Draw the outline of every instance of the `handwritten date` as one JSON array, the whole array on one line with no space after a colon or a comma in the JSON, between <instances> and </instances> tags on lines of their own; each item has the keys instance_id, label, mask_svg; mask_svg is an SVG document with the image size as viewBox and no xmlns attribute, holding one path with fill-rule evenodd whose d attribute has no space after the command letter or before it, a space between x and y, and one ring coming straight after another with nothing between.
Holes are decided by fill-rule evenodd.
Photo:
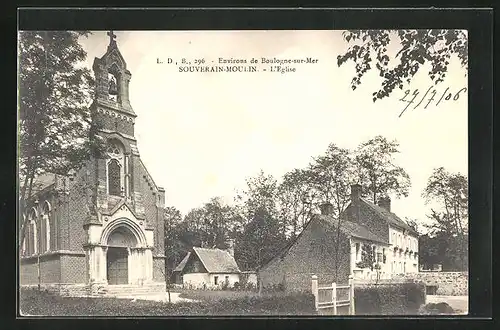
<instances>
[{"instance_id":1,"label":"handwritten date","mask_svg":"<svg viewBox=\"0 0 500 330\"><path fill-rule=\"evenodd\" d=\"M431 85L423 95L417 88L411 94L411 90L406 90L403 97L398 101L406 102L407 104L398 117L401 117L406 110L413 104L417 104L412 108L414 109L419 108L424 102L424 110L432 103L430 102L435 102L435 106L439 106L442 101L447 101L451 100L456 101L460 98L461 94L466 92L468 88L464 87L455 93L450 92L449 86L442 94L439 94L439 99L436 97L438 93L436 89Z\"/></svg>"}]
</instances>

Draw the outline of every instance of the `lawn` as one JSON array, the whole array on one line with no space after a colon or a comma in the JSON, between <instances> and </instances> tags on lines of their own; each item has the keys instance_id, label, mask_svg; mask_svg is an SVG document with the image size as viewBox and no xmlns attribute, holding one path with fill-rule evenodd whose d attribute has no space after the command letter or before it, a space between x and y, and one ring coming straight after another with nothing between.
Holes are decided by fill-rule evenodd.
<instances>
[{"instance_id":1,"label":"lawn","mask_svg":"<svg viewBox=\"0 0 500 330\"><path fill-rule=\"evenodd\" d=\"M179 297L189 299L200 301L215 301L223 299L242 299L254 297L259 297L258 292L252 291L239 291L217 290L196 290L180 289L176 289L171 291L180 293ZM276 293L262 293L260 297L282 297L286 295L283 293L278 292Z\"/></svg>"},{"instance_id":2,"label":"lawn","mask_svg":"<svg viewBox=\"0 0 500 330\"><path fill-rule=\"evenodd\" d=\"M228 316L235 315L314 315L314 298L310 295L305 294L277 295L266 294L259 297L256 292L251 295L247 292L225 291L188 291L182 292L185 298L199 300L194 302L179 302L174 304L166 302L127 299L78 297L64 297L31 289L22 289L20 296L20 310L22 315L27 316L156 316L226 315Z\"/></svg>"}]
</instances>

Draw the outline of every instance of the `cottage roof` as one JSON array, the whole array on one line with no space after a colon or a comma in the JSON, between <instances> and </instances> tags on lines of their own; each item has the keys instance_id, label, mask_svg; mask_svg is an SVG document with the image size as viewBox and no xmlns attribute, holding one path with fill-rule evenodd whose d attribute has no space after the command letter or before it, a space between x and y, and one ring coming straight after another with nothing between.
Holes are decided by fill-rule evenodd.
<instances>
[{"instance_id":1,"label":"cottage roof","mask_svg":"<svg viewBox=\"0 0 500 330\"><path fill-rule=\"evenodd\" d=\"M182 271L190 258L193 254L197 255L207 271L207 272L212 273L239 273L240 271L236 262L234 258L226 251L218 249L211 249L205 248L193 247L192 252L189 252L186 256L181 262L175 269L174 271Z\"/></svg>"},{"instance_id":2,"label":"cottage roof","mask_svg":"<svg viewBox=\"0 0 500 330\"><path fill-rule=\"evenodd\" d=\"M375 212L381 220L386 221L389 225L393 225L399 227L408 231L418 236L418 233L413 229L405 222L393 213L363 198L360 198L361 202L359 206L369 208Z\"/></svg>"},{"instance_id":3,"label":"cottage roof","mask_svg":"<svg viewBox=\"0 0 500 330\"><path fill-rule=\"evenodd\" d=\"M191 252L188 252L186 255L174 270L174 272L182 272L182 271L187 263L191 254Z\"/></svg>"},{"instance_id":4,"label":"cottage roof","mask_svg":"<svg viewBox=\"0 0 500 330\"><path fill-rule=\"evenodd\" d=\"M388 242L383 238L372 232L365 226L361 224L346 220L342 220L340 223L340 229L345 235L354 237L379 243L388 244ZM328 216L320 215L319 217L334 227L340 222L332 216Z\"/></svg>"}]
</instances>

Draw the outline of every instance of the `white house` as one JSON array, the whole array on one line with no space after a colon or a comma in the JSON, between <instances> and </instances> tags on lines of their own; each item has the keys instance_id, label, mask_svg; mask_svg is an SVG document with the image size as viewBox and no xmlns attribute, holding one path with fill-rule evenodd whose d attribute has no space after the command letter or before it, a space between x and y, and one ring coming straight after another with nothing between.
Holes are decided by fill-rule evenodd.
<instances>
[{"instance_id":1,"label":"white house","mask_svg":"<svg viewBox=\"0 0 500 330\"><path fill-rule=\"evenodd\" d=\"M232 253L224 250L194 247L184 258L174 270L174 276L181 279L183 286L189 288L201 289L208 288L214 288L233 287L235 283L240 281L240 270L234 259Z\"/></svg>"}]
</instances>

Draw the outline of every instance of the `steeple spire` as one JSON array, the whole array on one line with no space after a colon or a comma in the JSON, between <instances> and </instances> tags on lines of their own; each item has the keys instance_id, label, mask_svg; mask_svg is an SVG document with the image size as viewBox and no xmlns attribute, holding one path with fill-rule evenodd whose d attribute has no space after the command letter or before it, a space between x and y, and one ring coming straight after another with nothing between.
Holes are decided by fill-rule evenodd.
<instances>
[{"instance_id":1,"label":"steeple spire","mask_svg":"<svg viewBox=\"0 0 500 330\"><path fill-rule=\"evenodd\" d=\"M116 44L116 36L113 32L113 30L111 30L107 32L108 37L109 35L110 41L109 46L115 46Z\"/></svg>"}]
</instances>

